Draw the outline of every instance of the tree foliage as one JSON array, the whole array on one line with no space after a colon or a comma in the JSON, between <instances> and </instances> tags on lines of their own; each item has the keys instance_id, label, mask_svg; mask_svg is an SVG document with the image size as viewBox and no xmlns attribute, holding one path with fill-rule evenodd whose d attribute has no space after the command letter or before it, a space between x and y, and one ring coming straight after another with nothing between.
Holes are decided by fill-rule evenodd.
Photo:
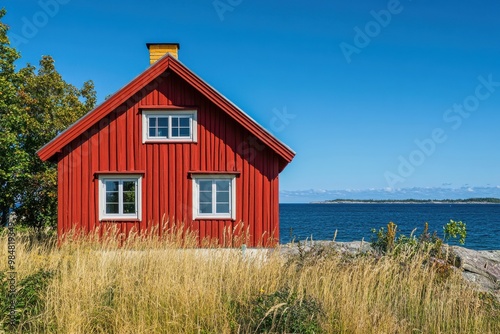
<instances>
[{"instance_id":1,"label":"tree foliage","mask_svg":"<svg viewBox=\"0 0 500 334\"><path fill-rule=\"evenodd\" d=\"M42 56L38 68L29 64L16 72L15 62L20 58L20 54L11 46L7 35L8 27L1 20L6 13L3 8L0 13L0 152L0 213L2 225L6 224L10 211L15 213L17 221L24 225L39 228L55 225L57 214L56 210L57 196L57 169L54 163L42 162L35 152L95 106L96 99L93 83L89 81L80 89L66 82L57 71L53 59L49 56Z\"/></svg>"}]
</instances>

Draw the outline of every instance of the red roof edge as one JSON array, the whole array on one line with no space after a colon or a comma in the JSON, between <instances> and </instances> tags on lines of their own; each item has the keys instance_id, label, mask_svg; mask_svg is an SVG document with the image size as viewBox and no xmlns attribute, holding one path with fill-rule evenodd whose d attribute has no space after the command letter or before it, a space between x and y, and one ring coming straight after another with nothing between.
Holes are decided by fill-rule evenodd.
<instances>
[{"instance_id":1,"label":"red roof edge","mask_svg":"<svg viewBox=\"0 0 500 334\"><path fill-rule=\"evenodd\" d=\"M179 61L169 54L167 54L100 105L85 115L47 144L40 149L37 153L42 160L46 161L51 159L66 146L112 111L116 109L144 87L154 80L168 69L170 69L199 91L211 101L223 110L256 137L279 155L288 163L294 158L295 152L276 138L230 101L200 78Z\"/></svg>"}]
</instances>

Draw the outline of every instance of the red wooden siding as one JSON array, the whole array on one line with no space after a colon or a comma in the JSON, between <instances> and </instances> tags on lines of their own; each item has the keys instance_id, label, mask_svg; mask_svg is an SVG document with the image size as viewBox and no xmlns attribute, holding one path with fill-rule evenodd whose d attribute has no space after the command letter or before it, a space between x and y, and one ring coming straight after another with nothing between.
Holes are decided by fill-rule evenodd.
<instances>
[{"instance_id":1,"label":"red wooden siding","mask_svg":"<svg viewBox=\"0 0 500 334\"><path fill-rule=\"evenodd\" d=\"M73 228L88 232L103 224L99 222L98 205L98 183L96 172L116 172L137 171L143 173L142 186L142 218L140 222L112 222L126 235L133 229L145 230L166 222L190 229L196 233L200 243L216 240L229 246L239 246L231 242L231 235L223 232L236 230L241 222L248 231L249 239L245 241L248 246L273 245L279 236L278 174L287 162L273 150L259 142L256 137L175 73L168 71L146 87L66 146L58 156L58 230L59 236ZM224 172L241 172L236 180L236 220L192 220L192 181L189 176L189 171ZM142 143L142 106L179 106L197 109L198 133L197 143Z\"/></svg>"}]
</instances>

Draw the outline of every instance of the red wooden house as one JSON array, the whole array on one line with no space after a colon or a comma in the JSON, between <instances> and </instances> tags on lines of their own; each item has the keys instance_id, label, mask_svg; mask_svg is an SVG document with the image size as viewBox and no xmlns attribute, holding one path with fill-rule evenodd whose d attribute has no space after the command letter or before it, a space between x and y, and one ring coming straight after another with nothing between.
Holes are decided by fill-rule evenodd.
<instances>
[{"instance_id":1,"label":"red wooden house","mask_svg":"<svg viewBox=\"0 0 500 334\"><path fill-rule=\"evenodd\" d=\"M241 241L250 246L266 246L275 244L279 239L279 174L294 157L294 152L259 125L240 109L191 71L177 59L178 44L148 44L151 66L141 74L38 151L40 159L58 162L58 233L60 237L72 230L91 231L99 227L113 225L126 235L133 230L144 231L156 226L181 226L194 232L201 244L206 240L237 246L235 237L246 231L246 240Z\"/></svg>"}]
</instances>

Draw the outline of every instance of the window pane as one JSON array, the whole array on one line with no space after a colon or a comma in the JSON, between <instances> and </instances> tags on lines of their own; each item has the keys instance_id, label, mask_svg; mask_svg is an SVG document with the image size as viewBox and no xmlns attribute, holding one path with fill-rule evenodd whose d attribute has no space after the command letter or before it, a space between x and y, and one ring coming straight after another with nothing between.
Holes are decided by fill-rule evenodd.
<instances>
[{"instance_id":1,"label":"window pane","mask_svg":"<svg viewBox=\"0 0 500 334\"><path fill-rule=\"evenodd\" d=\"M153 116L149 117L149 127L148 131L149 135L150 138L155 137L168 138L168 117L151 117Z\"/></svg>"},{"instance_id":2,"label":"window pane","mask_svg":"<svg viewBox=\"0 0 500 334\"><path fill-rule=\"evenodd\" d=\"M212 191L212 181L208 180L201 180L200 179L199 184L200 191Z\"/></svg>"},{"instance_id":3,"label":"window pane","mask_svg":"<svg viewBox=\"0 0 500 334\"><path fill-rule=\"evenodd\" d=\"M224 203L226 204L217 204L216 207L217 213L229 213L229 203Z\"/></svg>"},{"instance_id":4,"label":"window pane","mask_svg":"<svg viewBox=\"0 0 500 334\"><path fill-rule=\"evenodd\" d=\"M172 117L172 137L189 137L191 136L191 132L190 117L180 116L175 116L177 117Z\"/></svg>"},{"instance_id":5,"label":"window pane","mask_svg":"<svg viewBox=\"0 0 500 334\"><path fill-rule=\"evenodd\" d=\"M217 180L216 183L216 190L219 191L229 191L229 188L230 180Z\"/></svg>"},{"instance_id":6,"label":"window pane","mask_svg":"<svg viewBox=\"0 0 500 334\"><path fill-rule=\"evenodd\" d=\"M158 126L161 127L168 127L168 117L158 117Z\"/></svg>"},{"instance_id":7,"label":"window pane","mask_svg":"<svg viewBox=\"0 0 500 334\"><path fill-rule=\"evenodd\" d=\"M229 191L220 192L218 191L216 195L216 202L219 203L229 203Z\"/></svg>"},{"instance_id":8,"label":"window pane","mask_svg":"<svg viewBox=\"0 0 500 334\"><path fill-rule=\"evenodd\" d=\"M135 203L135 192L124 192L123 195L123 202L134 203Z\"/></svg>"},{"instance_id":9,"label":"window pane","mask_svg":"<svg viewBox=\"0 0 500 334\"><path fill-rule=\"evenodd\" d=\"M210 204L204 204L200 203L200 213L205 213L203 214L212 213L212 206L211 202Z\"/></svg>"},{"instance_id":10,"label":"window pane","mask_svg":"<svg viewBox=\"0 0 500 334\"><path fill-rule=\"evenodd\" d=\"M149 133L149 137L156 137L156 127L157 119L154 117L149 117Z\"/></svg>"},{"instance_id":11,"label":"window pane","mask_svg":"<svg viewBox=\"0 0 500 334\"><path fill-rule=\"evenodd\" d=\"M106 192L106 203L118 203L118 192Z\"/></svg>"},{"instance_id":12,"label":"window pane","mask_svg":"<svg viewBox=\"0 0 500 334\"><path fill-rule=\"evenodd\" d=\"M135 191L136 182L134 181L124 181L123 184L123 191Z\"/></svg>"},{"instance_id":13,"label":"window pane","mask_svg":"<svg viewBox=\"0 0 500 334\"><path fill-rule=\"evenodd\" d=\"M107 181L105 182L106 190L107 192L116 191L118 191L118 181Z\"/></svg>"},{"instance_id":14,"label":"window pane","mask_svg":"<svg viewBox=\"0 0 500 334\"><path fill-rule=\"evenodd\" d=\"M123 207L123 213L126 214L132 214L136 213L135 204L136 203L125 203Z\"/></svg>"},{"instance_id":15,"label":"window pane","mask_svg":"<svg viewBox=\"0 0 500 334\"><path fill-rule=\"evenodd\" d=\"M164 138L168 137L168 128L167 128L161 127L163 128L158 128L157 133L158 131L157 137L166 137Z\"/></svg>"},{"instance_id":16,"label":"window pane","mask_svg":"<svg viewBox=\"0 0 500 334\"><path fill-rule=\"evenodd\" d=\"M198 181L199 189L199 212L201 213L208 214L212 213L212 181L210 180L200 180Z\"/></svg>"},{"instance_id":17,"label":"window pane","mask_svg":"<svg viewBox=\"0 0 500 334\"><path fill-rule=\"evenodd\" d=\"M119 212L118 208L118 204L106 204L106 214L118 214Z\"/></svg>"},{"instance_id":18,"label":"window pane","mask_svg":"<svg viewBox=\"0 0 500 334\"><path fill-rule=\"evenodd\" d=\"M123 181L123 212L124 214L128 214L135 213L136 211L136 182L134 181Z\"/></svg>"},{"instance_id":19,"label":"window pane","mask_svg":"<svg viewBox=\"0 0 500 334\"><path fill-rule=\"evenodd\" d=\"M200 192L200 202L212 203L212 194L211 192L207 192L203 191L205 192Z\"/></svg>"},{"instance_id":20,"label":"window pane","mask_svg":"<svg viewBox=\"0 0 500 334\"><path fill-rule=\"evenodd\" d=\"M119 181L105 181L106 195L106 213L109 214L118 214L119 212L118 199L118 189Z\"/></svg>"}]
</instances>

